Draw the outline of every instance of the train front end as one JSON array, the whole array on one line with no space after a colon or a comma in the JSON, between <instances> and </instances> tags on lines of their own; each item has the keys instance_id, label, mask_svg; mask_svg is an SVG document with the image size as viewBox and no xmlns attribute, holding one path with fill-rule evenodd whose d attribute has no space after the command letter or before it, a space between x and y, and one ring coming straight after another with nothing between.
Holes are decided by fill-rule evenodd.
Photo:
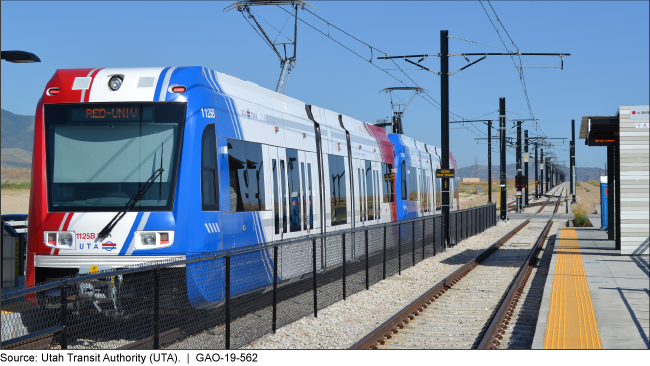
<instances>
[{"instance_id":1,"label":"train front end","mask_svg":"<svg viewBox=\"0 0 650 366\"><path fill-rule=\"evenodd\" d=\"M26 275L26 286L62 277L99 272L145 262L185 257L184 250L174 245L179 233L177 229L177 185L186 114L187 103L156 100L155 95L164 87L160 68L129 69L128 75L105 69L58 70L48 83L36 111L35 137L30 204ZM86 299L100 311L116 310L116 291L123 279L119 276L86 283L75 290L77 301ZM54 290L40 295L38 300L47 302L48 297L58 296Z\"/></svg>"}]
</instances>

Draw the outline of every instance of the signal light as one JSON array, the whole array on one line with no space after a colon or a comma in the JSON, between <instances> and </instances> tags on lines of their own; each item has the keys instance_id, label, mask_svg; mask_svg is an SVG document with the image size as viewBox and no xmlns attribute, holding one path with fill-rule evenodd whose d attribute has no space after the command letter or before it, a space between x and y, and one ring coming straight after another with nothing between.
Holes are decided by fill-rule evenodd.
<instances>
[{"instance_id":1,"label":"signal light","mask_svg":"<svg viewBox=\"0 0 650 366\"><path fill-rule=\"evenodd\" d=\"M172 92L175 93L182 93L186 91L186 87L184 86L173 86L171 89Z\"/></svg>"},{"instance_id":2,"label":"signal light","mask_svg":"<svg viewBox=\"0 0 650 366\"><path fill-rule=\"evenodd\" d=\"M52 87L47 90L47 95L58 95L60 93L60 89L57 87Z\"/></svg>"}]
</instances>

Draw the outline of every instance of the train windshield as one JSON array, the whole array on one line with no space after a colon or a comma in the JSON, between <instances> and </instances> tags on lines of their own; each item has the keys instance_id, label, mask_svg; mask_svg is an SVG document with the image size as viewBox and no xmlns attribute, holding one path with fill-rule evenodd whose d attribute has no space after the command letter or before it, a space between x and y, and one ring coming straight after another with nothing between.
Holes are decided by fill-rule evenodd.
<instances>
[{"instance_id":1,"label":"train windshield","mask_svg":"<svg viewBox=\"0 0 650 366\"><path fill-rule=\"evenodd\" d=\"M51 212L66 212L119 211L159 168L163 168L163 172L130 211L171 211L174 197L186 108L186 103L151 102L147 103L109 103L53 104L44 106L48 207Z\"/></svg>"}]
</instances>

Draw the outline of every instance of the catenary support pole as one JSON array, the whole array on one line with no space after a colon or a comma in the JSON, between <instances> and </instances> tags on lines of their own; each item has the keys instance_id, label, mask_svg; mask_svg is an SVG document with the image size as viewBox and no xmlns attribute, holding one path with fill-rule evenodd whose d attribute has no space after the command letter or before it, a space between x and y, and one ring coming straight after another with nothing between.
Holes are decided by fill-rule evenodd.
<instances>
[{"instance_id":1,"label":"catenary support pole","mask_svg":"<svg viewBox=\"0 0 650 366\"><path fill-rule=\"evenodd\" d=\"M490 119L488 122L488 204L492 203L492 170L491 153L492 149L491 144L491 136L492 122Z\"/></svg>"},{"instance_id":2,"label":"catenary support pole","mask_svg":"<svg viewBox=\"0 0 650 366\"><path fill-rule=\"evenodd\" d=\"M529 159L530 159L529 155L528 134L528 130L524 130L524 148L526 158L524 162L525 169L524 181L525 179L525 207L529 207L529 183L528 185L529 177L529 169L528 171L529 163Z\"/></svg>"},{"instance_id":3,"label":"catenary support pole","mask_svg":"<svg viewBox=\"0 0 650 366\"><path fill-rule=\"evenodd\" d=\"M521 179L522 174L521 149L522 145L521 144L521 127L522 121L517 121L517 126L516 149L516 175ZM516 208L517 213L521 212L522 200L521 193L516 202L517 207ZM521 187L516 187L516 191L521 192Z\"/></svg>"},{"instance_id":4,"label":"catenary support pole","mask_svg":"<svg viewBox=\"0 0 650 366\"><path fill-rule=\"evenodd\" d=\"M441 169L445 170L449 169L449 79L448 34L448 30L440 30L440 54L441 96L441 146L442 154ZM449 178L442 178L442 212L445 219L444 237L447 243L449 243L450 235L450 219L449 215L450 211L449 182Z\"/></svg>"},{"instance_id":5,"label":"catenary support pole","mask_svg":"<svg viewBox=\"0 0 650 366\"><path fill-rule=\"evenodd\" d=\"M506 176L506 152L505 125L506 121L505 110L505 98L499 98L499 122L500 144L500 188L501 192L500 213L500 219L504 221L507 220L507 199Z\"/></svg>"},{"instance_id":6,"label":"catenary support pole","mask_svg":"<svg viewBox=\"0 0 650 366\"><path fill-rule=\"evenodd\" d=\"M539 172L539 178L540 180L539 189L543 196L544 192L544 182L546 179L544 175L544 167L545 169L544 162L544 149L542 149L542 150L539 157L539 165L540 163Z\"/></svg>"},{"instance_id":7,"label":"catenary support pole","mask_svg":"<svg viewBox=\"0 0 650 366\"><path fill-rule=\"evenodd\" d=\"M573 118L572 123L572 139L570 145L570 182L572 198L572 204L576 204L575 178L576 180L575 169L575 121Z\"/></svg>"},{"instance_id":8,"label":"catenary support pole","mask_svg":"<svg viewBox=\"0 0 650 366\"><path fill-rule=\"evenodd\" d=\"M538 163L538 147L536 143L535 146L535 157L534 168L535 172L534 176L535 182L535 199L539 201L538 181L539 166Z\"/></svg>"}]
</instances>

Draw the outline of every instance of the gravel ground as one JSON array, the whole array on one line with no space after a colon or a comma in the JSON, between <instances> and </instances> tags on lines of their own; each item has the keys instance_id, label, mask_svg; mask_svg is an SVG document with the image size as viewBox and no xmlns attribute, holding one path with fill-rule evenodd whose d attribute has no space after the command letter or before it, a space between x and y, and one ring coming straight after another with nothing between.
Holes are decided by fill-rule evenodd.
<instances>
[{"instance_id":1,"label":"gravel ground","mask_svg":"<svg viewBox=\"0 0 650 366\"><path fill-rule=\"evenodd\" d=\"M464 264L522 222L522 220L510 220L507 224L501 223L487 230L483 233L467 239L445 252L425 260L395 276L379 282L366 291L362 291L319 311L318 318L308 316L288 325L278 329L276 334L268 334L241 348L250 349L343 349L348 348L391 317L398 311L416 299L444 278L452 273Z\"/></svg>"}]
</instances>

